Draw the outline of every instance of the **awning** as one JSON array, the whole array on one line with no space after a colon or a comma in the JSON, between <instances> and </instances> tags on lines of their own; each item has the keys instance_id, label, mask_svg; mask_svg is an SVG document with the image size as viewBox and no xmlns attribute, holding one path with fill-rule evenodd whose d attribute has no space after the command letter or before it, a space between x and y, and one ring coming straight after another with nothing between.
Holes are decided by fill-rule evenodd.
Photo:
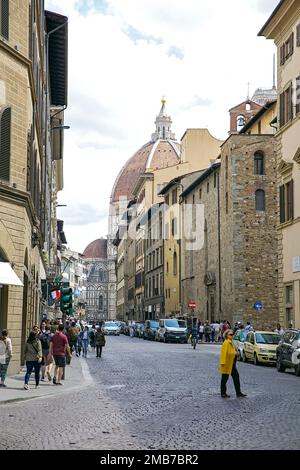
<instances>
[{"instance_id":1,"label":"awning","mask_svg":"<svg viewBox=\"0 0 300 470\"><path fill-rule=\"evenodd\" d=\"M14 271L8 262L0 262L0 285L8 285L23 286L23 284Z\"/></svg>"}]
</instances>

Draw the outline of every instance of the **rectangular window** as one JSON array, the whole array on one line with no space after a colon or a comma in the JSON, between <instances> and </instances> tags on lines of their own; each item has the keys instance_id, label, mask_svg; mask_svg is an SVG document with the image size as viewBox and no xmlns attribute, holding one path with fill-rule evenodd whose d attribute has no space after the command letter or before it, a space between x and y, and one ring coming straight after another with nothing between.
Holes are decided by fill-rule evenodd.
<instances>
[{"instance_id":1,"label":"rectangular window","mask_svg":"<svg viewBox=\"0 0 300 470\"><path fill-rule=\"evenodd\" d=\"M173 218L171 224L171 230L172 236L176 236L177 234L177 218Z\"/></svg>"},{"instance_id":2,"label":"rectangular window","mask_svg":"<svg viewBox=\"0 0 300 470\"><path fill-rule=\"evenodd\" d=\"M169 194L165 196L165 204L168 205L169 205Z\"/></svg>"},{"instance_id":3,"label":"rectangular window","mask_svg":"<svg viewBox=\"0 0 300 470\"><path fill-rule=\"evenodd\" d=\"M202 188L200 188L199 191L199 198L201 201L202 197Z\"/></svg>"},{"instance_id":4,"label":"rectangular window","mask_svg":"<svg viewBox=\"0 0 300 470\"><path fill-rule=\"evenodd\" d=\"M280 48L280 65L284 65L285 61L285 44L283 44Z\"/></svg>"},{"instance_id":5,"label":"rectangular window","mask_svg":"<svg viewBox=\"0 0 300 470\"><path fill-rule=\"evenodd\" d=\"M292 33L287 41L286 40L285 47L285 60L286 60L293 54L294 50L294 33Z\"/></svg>"},{"instance_id":6,"label":"rectangular window","mask_svg":"<svg viewBox=\"0 0 300 470\"><path fill-rule=\"evenodd\" d=\"M293 119L293 88L291 83L290 85L284 92L280 94L280 127L284 126L285 124Z\"/></svg>"},{"instance_id":7,"label":"rectangular window","mask_svg":"<svg viewBox=\"0 0 300 470\"><path fill-rule=\"evenodd\" d=\"M293 285L286 285L285 290L285 302L286 318L287 324L292 323L294 318L293 319L294 302Z\"/></svg>"},{"instance_id":8,"label":"rectangular window","mask_svg":"<svg viewBox=\"0 0 300 470\"><path fill-rule=\"evenodd\" d=\"M209 193L209 181L207 184L207 193Z\"/></svg>"},{"instance_id":9,"label":"rectangular window","mask_svg":"<svg viewBox=\"0 0 300 470\"><path fill-rule=\"evenodd\" d=\"M280 188L280 223L283 223L294 219L294 184L293 180L290 180L289 182L284 185L283 184Z\"/></svg>"},{"instance_id":10,"label":"rectangular window","mask_svg":"<svg viewBox=\"0 0 300 470\"><path fill-rule=\"evenodd\" d=\"M297 25L297 28L296 37L297 35L296 40L296 45L299 46L300 46L300 24Z\"/></svg>"},{"instance_id":11,"label":"rectangular window","mask_svg":"<svg viewBox=\"0 0 300 470\"><path fill-rule=\"evenodd\" d=\"M0 35L6 39L8 40L9 38L9 0L1 0L0 3Z\"/></svg>"},{"instance_id":12,"label":"rectangular window","mask_svg":"<svg viewBox=\"0 0 300 470\"><path fill-rule=\"evenodd\" d=\"M177 202L177 189L176 189L172 191L172 204L176 204Z\"/></svg>"},{"instance_id":13,"label":"rectangular window","mask_svg":"<svg viewBox=\"0 0 300 470\"><path fill-rule=\"evenodd\" d=\"M216 171L214 174L214 188L216 188L217 176Z\"/></svg>"}]
</instances>

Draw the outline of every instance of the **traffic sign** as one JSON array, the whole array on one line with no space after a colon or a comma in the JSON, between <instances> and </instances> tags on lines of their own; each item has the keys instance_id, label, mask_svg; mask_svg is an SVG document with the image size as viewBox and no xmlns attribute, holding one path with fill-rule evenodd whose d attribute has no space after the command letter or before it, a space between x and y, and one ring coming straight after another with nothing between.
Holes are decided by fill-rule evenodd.
<instances>
[{"instance_id":1,"label":"traffic sign","mask_svg":"<svg viewBox=\"0 0 300 470\"><path fill-rule=\"evenodd\" d=\"M188 306L190 309L195 309L196 307L196 302L194 301L189 301Z\"/></svg>"},{"instance_id":2,"label":"traffic sign","mask_svg":"<svg viewBox=\"0 0 300 470\"><path fill-rule=\"evenodd\" d=\"M263 306L262 302L260 301L256 301L258 302L255 302L254 306L253 306L255 310L260 311L262 310Z\"/></svg>"}]
</instances>

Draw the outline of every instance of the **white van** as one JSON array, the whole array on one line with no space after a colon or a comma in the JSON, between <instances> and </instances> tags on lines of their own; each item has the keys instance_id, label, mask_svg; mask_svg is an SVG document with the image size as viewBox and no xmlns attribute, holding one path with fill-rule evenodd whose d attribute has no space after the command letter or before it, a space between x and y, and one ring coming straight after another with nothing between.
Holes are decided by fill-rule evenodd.
<instances>
[{"instance_id":1,"label":"white van","mask_svg":"<svg viewBox=\"0 0 300 470\"><path fill-rule=\"evenodd\" d=\"M180 325L177 319L159 319L159 327L157 331L156 338L157 341L162 341L166 343L171 341L183 343L187 343L187 339L188 331L185 325Z\"/></svg>"}]
</instances>

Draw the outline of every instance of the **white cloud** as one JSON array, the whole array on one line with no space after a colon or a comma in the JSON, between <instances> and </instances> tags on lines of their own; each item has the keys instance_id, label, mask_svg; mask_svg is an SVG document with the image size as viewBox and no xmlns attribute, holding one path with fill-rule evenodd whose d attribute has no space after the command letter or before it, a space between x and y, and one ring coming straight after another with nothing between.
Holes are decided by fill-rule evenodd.
<instances>
[{"instance_id":1,"label":"white cloud","mask_svg":"<svg viewBox=\"0 0 300 470\"><path fill-rule=\"evenodd\" d=\"M252 93L258 86L272 86L272 65L274 46L270 42L256 35L278 2L274 0L234 0L209 2L205 0L125 0L46 0L47 8L69 16L69 107L66 113L66 123L72 127L65 135L65 189L59 196L59 202L69 206L61 210L59 216L71 219L75 224L74 209L86 207L87 216L80 215L81 222L87 222L89 212L93 221L95 214L107 214L110 193L116 176L124 163L138 148L148 141L153 130L155 117L159 110L161 96L166 95L168 110L173 120L173 128L179 139L188 127L208 127L214 136L226 139L229 123L228 109L246 98L248 80ZM98 224L78 225L65 224L66 235L71 248L82 251L89 242L107 233L107 221L101 219ZM68 207L72 213L68 217Z\"/></svg>"}]
</instances>

